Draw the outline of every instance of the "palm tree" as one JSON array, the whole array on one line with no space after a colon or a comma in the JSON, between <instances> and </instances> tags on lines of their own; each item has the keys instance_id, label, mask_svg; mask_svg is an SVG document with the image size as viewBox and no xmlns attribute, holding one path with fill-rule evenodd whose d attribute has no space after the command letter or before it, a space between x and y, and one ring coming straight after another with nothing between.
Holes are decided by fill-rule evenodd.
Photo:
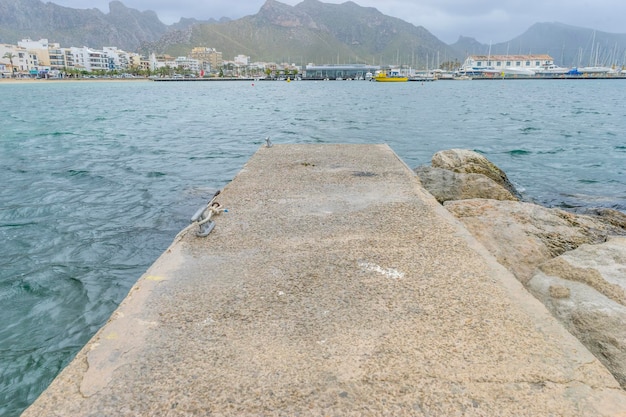
<instances>
[{"instance_id":1,"label":"palm tree","mask_svg":"<svg viewBox=\"0 0 626 417\"><path fill-rule=\"evenodd\" d=\"M14 73L13 58L18 57L11 52L7 52L3 55L3 59L9 59L11 67L11 78L13 78Z\"/></svg>"}]
</instances>

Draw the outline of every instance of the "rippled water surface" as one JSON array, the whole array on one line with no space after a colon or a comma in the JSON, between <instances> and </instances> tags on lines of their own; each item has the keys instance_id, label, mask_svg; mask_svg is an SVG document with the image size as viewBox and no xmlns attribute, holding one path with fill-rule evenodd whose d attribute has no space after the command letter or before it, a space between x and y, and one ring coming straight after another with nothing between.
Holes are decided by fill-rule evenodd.
<instances>
[{"instance_id":1,"label":"rippled water surface","mask_svg":"<svg viewBox=\"0 0 626 417\"><path fill-rule=\"evenodd\" d=\"M626 107L623 103L626 80L527 81L523 80L416 83L322 82L42 82L23 84L0 84L0 172L2 183L0 190L0 371L0 416L16 416L33 401L109 316L138 278L168 245L210 195L230 181L269 135L274 143L387 143L411 167L428 163L435 151L457 147L477 150L505 170L517 187L542 204L568 207L599 206L626 210Z\"/></svg>"}]
</instances>

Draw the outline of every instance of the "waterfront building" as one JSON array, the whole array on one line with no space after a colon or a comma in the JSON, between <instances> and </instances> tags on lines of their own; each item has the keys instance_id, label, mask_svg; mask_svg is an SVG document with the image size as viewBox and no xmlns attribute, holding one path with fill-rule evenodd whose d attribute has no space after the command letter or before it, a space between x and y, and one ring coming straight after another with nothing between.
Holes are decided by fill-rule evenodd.
<instances>
[{"instance_id":1,"label":"waterfront building","mask_svg":"<svg viewBox=\"0 0 626 417\"><path fill-rule=\"evenodd\" d=\"M11 74L16 75L20 73L27 73L31 68L34 59L25 48L19 46L7 44L0 44L0 62L5 66L5 72L8 72L9 77ZM4 58L4 56L10 54L13 58Z\"/></svg>"},{"instance_id":2,"label":"waterfront building","mask_svg":"<svg viewBox=\"0 0 626 417\"><path fill-rule=\"evenodd\" d=\"M217 51L215 48L201 47L194 47L191 52L190 57L199 61L204 64L202 68L212 68L214 69L222 67L223 61L222 52Z\"/></svg>"},{"instance_id":3,"label":"waterfront building","mask_svg":"<svg viewBox=\"0 0 626 417\"><path fill-rule=\"evenodd\" d=\"M124 70L129 68L130 64L128 54L124 51L120 50L116 47L103 47L103 53L107 56L108 60L108 70Z\"/></svg>"},{"instance_id":4,"label":"waterfront building","mask_svg":"<svg viewBox=\"0 0 626 417\"><path fill-rule=\"evenodd\" d=\"M28 38L24 39L20 40L22 41L18 41L18 46L27 49L43 49L47 50L48 49L50 45L49 44L48 39L43 38L37 41L32 40Z\"/></svg>"},{"instance_id":5,"label":"waterfront building","mask_svg":"<svg viewBox=\"0 0 626 417\"><path fill-rule=\"evenodd\" d=\"M18 46L27 50L29 55L27 70L30 76L39 76L50 71L52 68L52 60L50 54L51 49L57 51L60 46L59 44L50 44L47 39L43 38L36 41L26 38L18 42ZM59 57L56 55L55 59Z\"/></svg>"},{"instance_id":6,"label":"waterfront building","mask_svg":"<svg viewBox=\"0 0 626 417\"><path fill-rule=\"evenodd\" d=\"M130 54L129 55L129 61L131 68L137 68L141 70L145 71L149 69L149 64L148 60L144 59L143 58L140 54L132 53Z\"/></svg>"},{"instance_id":7,"label":"waterfront building","mask_svg":"<svg viewBox=\"0 0 626 417\"><path fill-rule=\"evenodd\" d=\"M51 69L56 70L62 70L70 66L67 60L68 52L67 48L61 48L59 44L50 44L48 49L49 63Z\"/></svg>"},{"instance_id":8,"label":"waterfront building","mask_svg":"<svg viewBox=\"0 0 626 417\"><path fill-rule=\"evenodd\" d=\"M72 47L70 49L73 56L74 63L74 67L83 69L89 72L98 71L105 71L109 70L109 60L106 54L102 51L95 50L87 47Z\"/></svg>"},{"instance_id":9,"label":"waterfront building","mask_svg":"<svg viewBox=\"0 0 626 417\"><path fill-rule=\"evenodd\" d=\"M64 55L66 66L66 68L75 68L75 63L74 56L72 53L71 48L62 48Z\"/></svg>"},{"instance_id":10,"label":"waterfront building","mask_svg":"<svg viewBox=\"0 0 626 417\"><path fill-rule=\"evenodd\" d=\"M146 73L152 74L153 72L151 63L150 59L141 55L137 54L131 54L131 66L133 69L137 69Z\"/></svg>"},{"instance_id":11,"label":"waterfront building","mask_svg":"<svg viewBox=\"0 0 626 417\"><path fill-rule=\"evenodd\" d=\"M176 68L177 64L174 58L166 54L162 55L158 55L151 53L149 58L151 71L153 72L163 68L169 68L173 70Z\"/></svg>"},{"instance_id":12,"label":"waterfront building","mask_svg":"<svg viewBox=\"0 0 626 417\"><path fill-rule=\"evenodd\" d=\"M377 66L362 64L329 65L319 65L307 64L302 76L305 79L365 79L368 73L373 74L381 69L381 67Z\"/></svg>"},{"instance_id":13,"label":"waterfront building","mask_svg":"<svg viewBox=\"0 0 626 417\"><path fill-rule=\"evenodd\" d=\"M180 56L176 58L174 67L196 74L200 72L201 67L200 66L200 61L196 59L185 57L187 56Z\"/></svg>"},{"instance_id":14,"label":"waterfront building","mask_svg":"<svg viewBox=\"0 0 626 417\"><path fill-rule=\"evenodd\" d=\"M534 75L535 70L555 64L551 55L542 54L530 55L506 55L472 55L468 56L460 68L460 72L468 74L470 73L475 74L504 73L526 75Z\"/></svg>"},{"instance_id":15,"label":"waterfront building","mask_svg":"<svg viewBox=\"0 0 626 417\"><path fill-rule=\"evenodd\" d=\"M47 39L41 39L36 41L29 39L23 39L16 45L0 44L0 69L3 77L8 77L12 73L17 76L48 76L72 69L82 70L87 72L117 70L126 70L133 68L144 70L150 69L150 61L143 59L141 55L124 51L114 47L105 47L101 50L97 50L87 47L80 47L62 48L59 43L49 43ZM174 60L168 57L172 67L176 66ZM2 58L10 53L12 58Z\"/></svg>"},{"instance_id":16,"label":"waterfront building","mask_svg":"<svg viewBox=\"0 0 626 417\"><path fill-rule=\"evenodd\" d=\"M239 66L248 66L250 61L250 57L249 56L241 55L241 54L234 57L234 63Z\"/></svg>"},{"instance_id":17,"label":"waterfront building","mask_svg":"<svg viewBox=\"0 0 626 417\"><path fill-rule=\"evenodd\" d=\"M23 39L20 41L18 41L18 46L23 48L27 50L31 55L36 55L36 58L30 58L31 64L28 70L37 70L36 66L50 67L50 60L49 51L50 45L47 39L41 39L37 41L29 39Z\"/></svg>"}]
</instances>

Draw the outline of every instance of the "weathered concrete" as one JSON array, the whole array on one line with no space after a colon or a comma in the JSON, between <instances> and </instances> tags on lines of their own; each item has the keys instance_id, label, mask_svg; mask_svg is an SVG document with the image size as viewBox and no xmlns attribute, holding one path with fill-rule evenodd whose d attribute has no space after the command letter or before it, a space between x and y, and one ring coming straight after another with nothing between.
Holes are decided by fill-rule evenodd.
<instances>
[{"instance_id":1,"label":"weathered concrete","mask_svg":"<svg viewBox=\"0 0 626 417\"><path fill-rule=\"evenodd\" d=\"M468 232L422 188L414 174L385 145L286 145L260 149L218 198L230 211L216 217L217 228L206 238L196 238L192 229L182 232L174 243L141 278L109 321L23 416L100 416L277 415L511 416L626 416L626 396L610 373L533 298Z\"/></svg>"}]
</instances>

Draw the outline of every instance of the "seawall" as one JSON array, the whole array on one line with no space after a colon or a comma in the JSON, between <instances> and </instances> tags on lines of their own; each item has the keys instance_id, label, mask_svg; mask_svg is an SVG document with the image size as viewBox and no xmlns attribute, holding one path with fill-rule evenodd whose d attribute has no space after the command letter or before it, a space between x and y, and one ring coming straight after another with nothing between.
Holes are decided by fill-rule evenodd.
<instances>
[{"instance_id":1,"label":"seawall","mask_svg":"<svg viewBox=\"0 0 626 417\"><path fill-rule=\"evenodd\" d=\"M215 228L207 237L197 237L195 224L184 230L140 279L109 320L23 416L123 416L256 415L565 416L626 416L626 396L610 373L533 298L420 184L414 173L385 145L277 145L260 149L216 199L229 211L214 216Z\"/></svg>"}]
</instances>

